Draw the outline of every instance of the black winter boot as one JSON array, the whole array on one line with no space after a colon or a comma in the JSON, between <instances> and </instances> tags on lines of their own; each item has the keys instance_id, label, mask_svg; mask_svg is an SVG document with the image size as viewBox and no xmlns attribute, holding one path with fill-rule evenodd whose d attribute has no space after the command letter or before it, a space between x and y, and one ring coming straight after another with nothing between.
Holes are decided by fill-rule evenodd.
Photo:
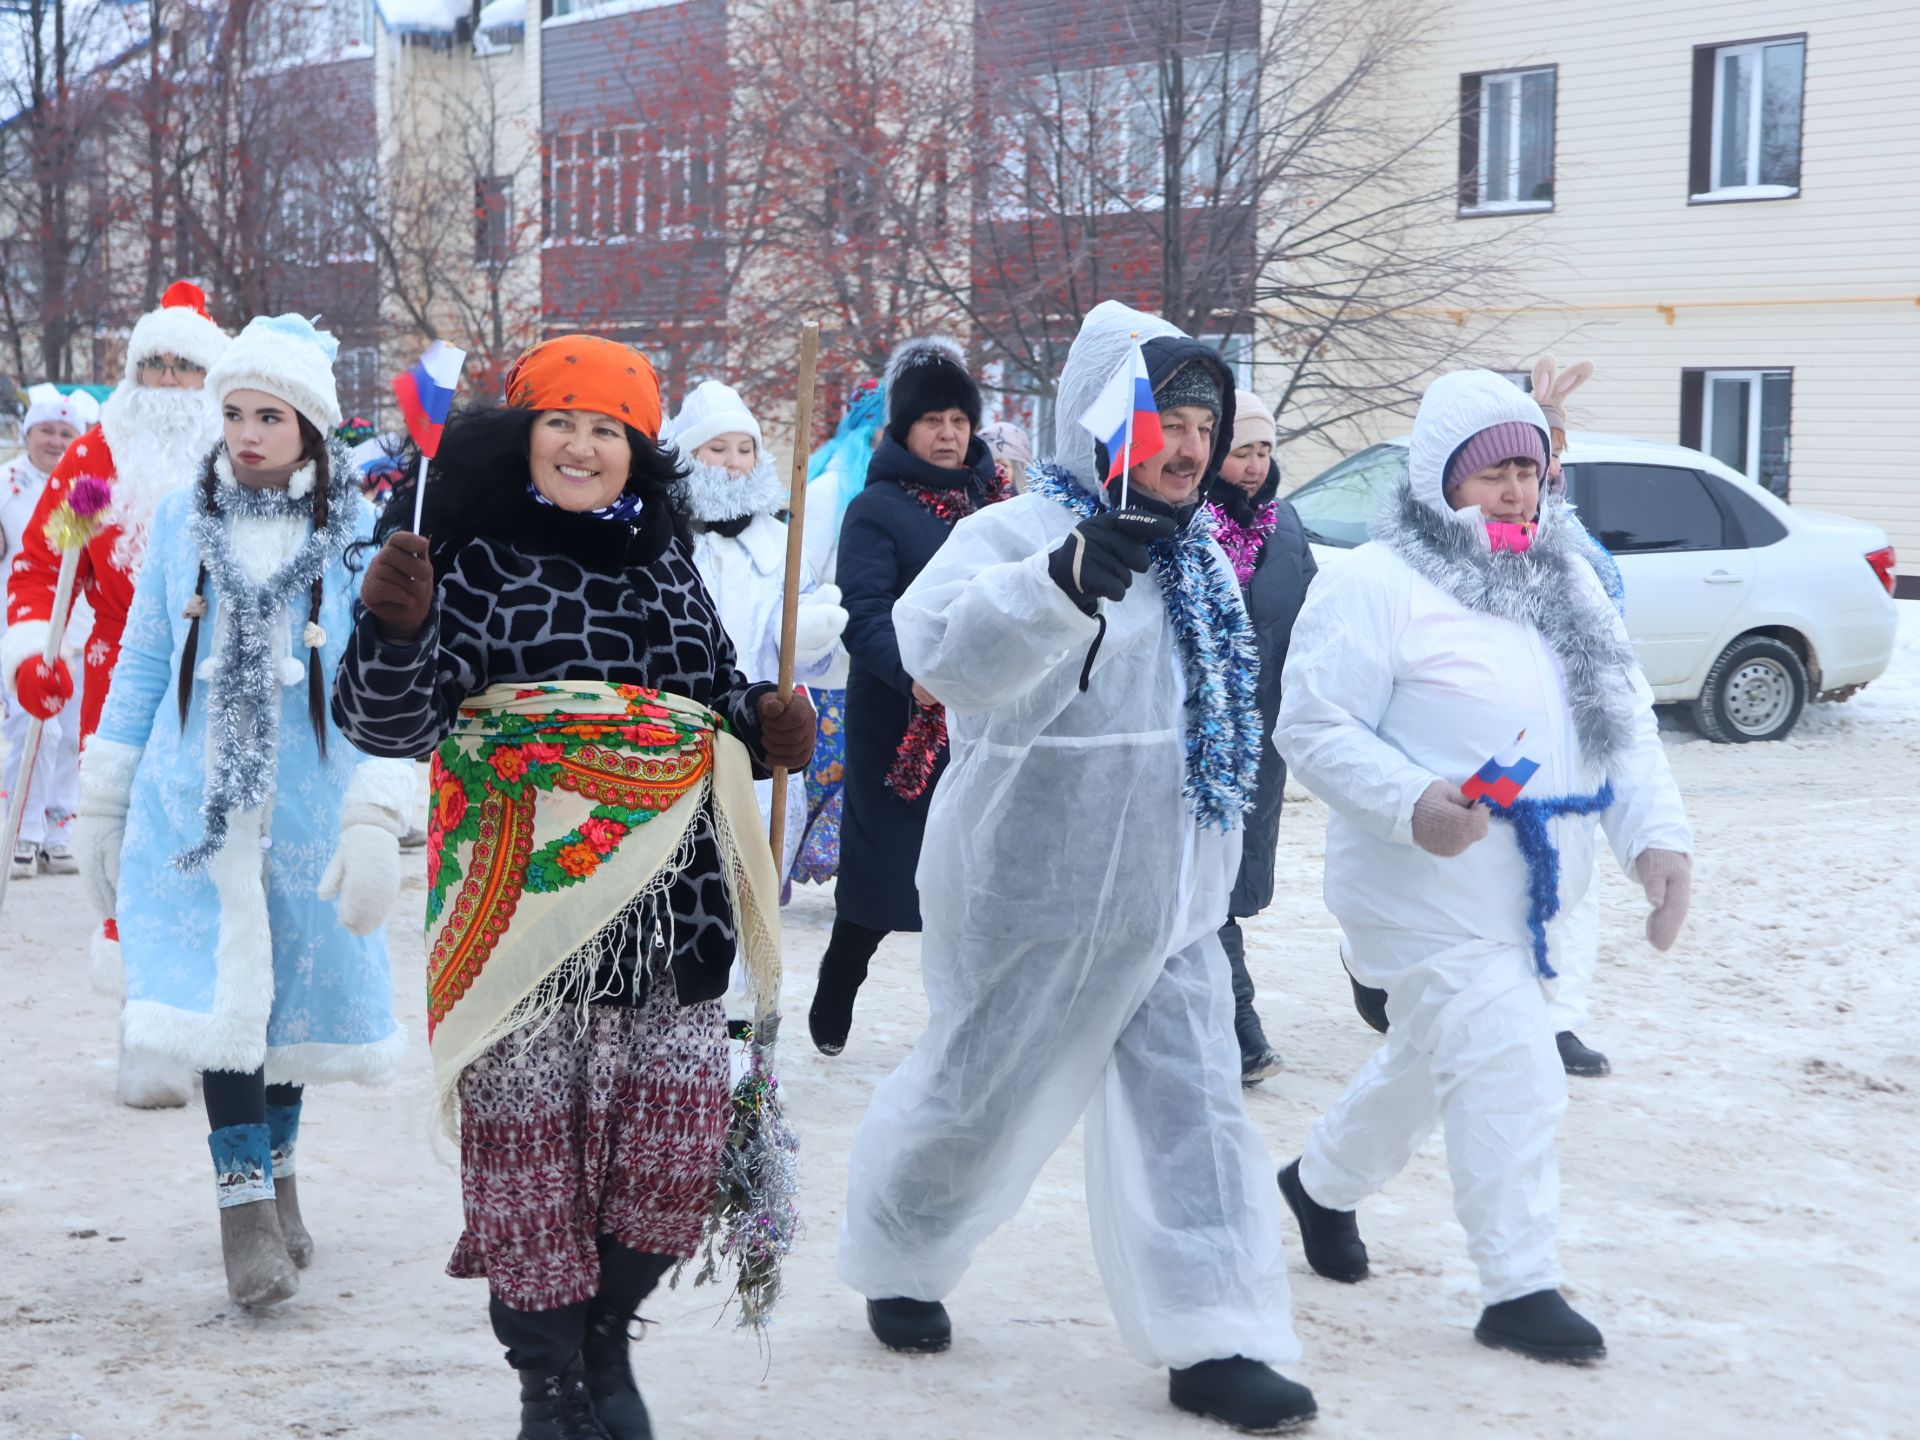
<instances>
[{"instance_id":1,"label":"black winter boot","mask_svg":"<svg viewBox=\"0 0 1920 1440\"><path fill-rule=\"evenodd\" d=\"M1182 1410L1221 1421L1243 1432L1259 1434L1281 1433L1304 1425L1315 1417L1317 1408L1310 1389L1285 1378L1263 1363L1237 1356L1228 1359L1207 1361L1170 1371L1169 1396L1171 1403Z\"/></svg>"},{"instance_id":2,"label":"black winter boot","mask_svg":"<svg viewBox=\"0 0 1920 1440\"><path fill-rule=\"evenodd\" d=\"M902 1353L939 1353L948 1349L951 1342L951 1320L943 1304L896 1297L866 1301L869 1326L877 1338L889 1348Z\"/></svg>"},{"instance_id":3,"label":"black winter boot","mask_svg":"<svg viewBox=\"0 0 1920 1440\"><path fill-rule=\"evenodd\" d=\"M640 1305L678 1261L677 1257L633 1251L604 1235L598 1240L601 1257L601 1284L599 1293L587 1304L588 1327L581 1353L587 1383L597 1418L613 1440L652 1440L653 1431L631 1367L629 1328Z\"/></svg>"},{"instance_id":4,"label":"black winter boot","mask_svg":"<svg viewBox=\"0 0 1920 1440\"><path fill-rule=\"evenodd\" d=\"M1547 1289L1485 1308L1475 1331L1475 1338L1485 1346L1512 1350L1542 1361L1583 1364L1605 1357L1605 1341L1599 1329L1573 1309L1557 1289Z\"/></svg>"},{"instance_id":5,"label":"black winter boot","mask_svg":"<svg viewBox=\"0 0 1920 1440\"><path fill-rule=\"evenodd\" d=\"M1236 919L1229 918L1218 933L1229 962L1232 992L1235 1000L1235 1032L1241 1058L1241 1079L1244 1086L1256 1085L1282 1069L1281 1058L1269 1043L1254 1005L1255 987L1245 963L1244 935Z\"/></svg>"},{"instance_id":6,"label":"black winter boot","mask_svg":"<svg viewBox=\"0 0 1920 1440\"><path fill-rule=\"evenodd\" d=\"M808 1018L811 1037L820 1053L833 1057L843 1051L850 1032L855 999L868 974L870 960L887 933L837 917L819 968L815 995L811 1003Z\"/></svg>"},{"instance_id":7,"label":"black winter boot","mask_svg":"<svg viewBox=\"0 0 1920 1440\"><path fill-rule=\"evenodd\" d=\"M1281 1192L1300 1226L1303 1252L1311 1268L1324 1277L1344 1283L1357 1283L1369 1275L1369 1254L1358 1232L1356 1212L1336 1210L1319 1205L1305 1191L1299 1177L1300 1160L1296 1159L1280 1172L1278 1179Z\"/></svg>"},{"instance_id":8,"label":"black winter boot","mask_svg":"<svg viewBox=\"0 0 1920 1440\"><path fill-rule=\"evenodd\" d=\"M520 1369L521 1417L517 1440L609 1440L609 1434L596 1417L581 1360L576 1356L561 1370Z\"/></svg>"},{"instance_id":9,"label":"black winter boot","mask_svg":"<svg viewBox=\"0 0 1920 1440\"><path fill-rule=\"evenodd\" d=\"M1574 1076L1595 1078L1610 1075L1610 1064L1606 1055L1585 1045L1573 1031L1560 1031L1556 1036L1557 1047L1566 1073Z\"/></svg>"}]
</instances>

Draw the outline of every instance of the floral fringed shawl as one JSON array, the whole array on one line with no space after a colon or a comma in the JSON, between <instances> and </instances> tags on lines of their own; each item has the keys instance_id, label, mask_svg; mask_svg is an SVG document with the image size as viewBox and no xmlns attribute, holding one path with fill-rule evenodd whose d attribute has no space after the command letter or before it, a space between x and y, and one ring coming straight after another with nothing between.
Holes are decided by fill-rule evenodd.
<instances>
[{"instance_id":1,"label":"floral fringed shawl","mask_svg":"<svg viewBox=\"0 0 1920 1440\"><path fill-rule=\"evenodd\" d=\"M458 1076L483 1051L521 1026L566 1023L562 1010L591 1000L593 978L633 912L652 907L665 916L664 893L686 863L688 829L709 796L756 1018L750 1068L735 1090L728 1146L718 1176L700 1280L717 1280L716 1256L736 1262L743 1325L763 1326L779 1288L779 1267L797 1232L795 1138L782 1113L773 1058L781 968L777 930L778 885L770 847L761 833L749 754L710 709L672 693L594 681L492 687L463 704L458 725L433 758L427 897L429 1041L442 1112L452 1118Z\"/></svg>"}]
</instances>

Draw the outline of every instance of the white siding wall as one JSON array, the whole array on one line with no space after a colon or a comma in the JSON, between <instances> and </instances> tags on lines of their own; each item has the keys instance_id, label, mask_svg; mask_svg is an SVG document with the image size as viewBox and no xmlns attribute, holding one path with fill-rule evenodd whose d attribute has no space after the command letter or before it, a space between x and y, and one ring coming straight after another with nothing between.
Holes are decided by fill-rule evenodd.
<instances>
[{"instance_id":1,"label":"white siding wall","mask_svg":"<svg viewBox=\"0 0 1920 1440\"><path fill-rule=\"evenodd\" d=\"M1678 441L1681 368L1792 368L1791 500L1882 523L1900 550L1902 574L1920 577L1920 101L1920 6L1909 0L1619 0L1603 7L1541 6L1508 0L1460 0L1407 77L1423 98L1444 103L1465 73L1549 63L1558 65L1555 209L1545 217L1455 219L1449 210L1434 223L1480 227L1490 236L1525 225L1526 289L1569 308L1516 317L1484 364L1521 369L1540 348L1595 359L1597 375L1575 399L1573 425ZM1693 46L1804 32L1807 43L1800 197L1744 204L1688 205ZM1334 445L1300 443L1286 456L1290 482L1307 479L1338 453ZM1407 420L1388 416L1337 439L1339 450L1407 428ZM1451 176L1458 167L1452 135L1431 161ZM1789 302L1695 309L1686 302ZM1871 304L1831 304L1845 297L1888 297ZM1654 307L1677 306L1671 325Z\"/></svg>"}]
</instances>

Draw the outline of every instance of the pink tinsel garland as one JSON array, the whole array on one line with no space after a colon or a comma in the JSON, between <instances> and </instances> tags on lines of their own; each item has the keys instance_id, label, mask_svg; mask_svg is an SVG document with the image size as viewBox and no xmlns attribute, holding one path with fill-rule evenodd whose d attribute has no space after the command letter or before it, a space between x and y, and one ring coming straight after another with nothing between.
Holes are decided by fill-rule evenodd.
<instances>
[{"instance_id":1,"label":"pink tinsel garland","mask_svg":"<svg viewBox=\"0 0 1920 1440\"><path fill-rule=\"evenodd\" d=\"M1258 508L1252 526L1243 526L1216 504L1208 505L1215 518L1215 537L1231 562L1237 581L1242 586L1246 585L1253 574L1264 546L1275 530L1277 523L1277 506L1271 501Z\"/></svg>"}]
</instances>

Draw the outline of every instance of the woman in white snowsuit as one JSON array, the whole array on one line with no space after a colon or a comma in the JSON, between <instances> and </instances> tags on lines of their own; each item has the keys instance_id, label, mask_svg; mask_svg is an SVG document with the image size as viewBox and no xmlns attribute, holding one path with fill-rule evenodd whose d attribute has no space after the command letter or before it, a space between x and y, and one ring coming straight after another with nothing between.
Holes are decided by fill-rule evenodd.
<instances>
[{"instance_id":1,"label":"woman in white snowsuit","mask_svg":"<svg viewBox=\"0 0 1920 1440\"><path fill-rule=\"evenodd\" d=\"M1269 1368L1297 1360L1279 1212L1262 1143L1243 1112L1228 967L1219 941L1263 737L1254 697L1255 646L1235 580L1198 501L1201 483L1224 455L1232 424L1232 382L1217 353L1158 319L1107 301L1088 315L1061 374L1055 464L1036 471L1029 491L963 520L893 608L903 664L948 707L953 759L932 800L918 872L929 1023L910 1056L878 1089L853 1143L839 1274L866 1298L874 1333L895 1350L944 1350L951 1336L944 1305L980 1243L1016 1211L1045 1161L1085 1116L1088 1206L1096 1254L1120 1332L1137 1359L1170 1369L1174 1403L1258 1430L1299 1422L1314 1412L1311 1393ZM1168 448L1130 473L1132 510L1120 513L1106 457L1077 423L1135 344L1142 337Z\"/></svg>"},{"instance_id":2,"label":"woman in white snowsuit","mask_svg":"<svg viewBox=\"0 0 1920 1440\"><path fill-rule=\"evenodd\" d=\"M223 415L224 439L208 456L199 483L169 495L157 509L100 727L84 751L78 853L100 912L117 916L126 980L126 1041L201 1070L229 1295L244 1306L268 1305L292 1296L313 1249L298 1203L293 1160L305 1084L346 1078L371 1084L389 1077L403 1052L382 925L399 888L398 838L407 825L414 789L411 766L358 753L327 717L327 680L345 647L358 577L347 565L349 547L371 535L374 514L359 495L343 448L324 439L340 418L331 365L336 343L297 314L253 320L206 377Z\"/></svg>"},{"instance_id":3,"label":"woman in white snowsuit","mask_svg":"<svg viewBox=\"0 0 1920 1440\"><path fill-rule=\"evenodd\" d=\"M735 649L737 669L751 682L777 682L788 542L786 523L780 517L790 494L765 447L759 423L734 389L710 379L688 393L665 438L676 447L689 473L681 483L694 534L693 559ZM845 686L846 653L839 640L848 618L836 586L819 582L809 568L803 570L796 630L794 678L797 685ZM804 774L789 774L785 842L779 876L785 886L808 822ZM764 816L771 816L772 781L755 782Z\"/></svg>"},{"instance_id":4,"label":"woman in white snowsuit","mask_svg":"<svg viewBox=\"0 0 1920 1440\"><path fill-rule=\"evenodd\" d=\"M1559 1295L1557 1132L1567 1085L1546 1012L1565 922L1591 880L1597 832L1650 898L1649 939L1662 950L1673 944L1687 907L1692 839L1625 629L1586 558L1565 503L1540 493L1548 458L1546 423L1536 402L1490 371L1445 376L1427 390L1415 423L1407 482L1374 524L1373 540L1317 579L1296 625L1285 671L1278 743L1294 774L1329 805L1325 900L1346 934L1348 959L1359 981L1387 991L1388 1040L1313 1130L1303 1156L1280 1175L1315 1271L1351 1283L1368 1273L1353 1209L1394 1177L1437 1123L1444 1126L1455 1207L1482 1280L1481 1342L1545 1359L1584 1361L1605 1354L1601 1334ZM1493 820L1460 787L1492 757L1538 763L1522 794Z\"/></svg>"}]
</instances>

